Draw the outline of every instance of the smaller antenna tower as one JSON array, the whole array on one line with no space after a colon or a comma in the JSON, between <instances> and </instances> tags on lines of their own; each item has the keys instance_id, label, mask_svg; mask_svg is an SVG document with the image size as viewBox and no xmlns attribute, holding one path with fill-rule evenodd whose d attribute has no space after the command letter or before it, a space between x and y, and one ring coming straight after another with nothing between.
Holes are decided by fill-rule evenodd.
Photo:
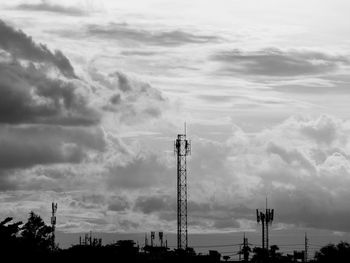
<instances>
[{"instance_id":1,"label":"smaller antenna tower","mask_svg":"<svg viewBox=\"0 0 350 263\"><path fill-rule=\"evenodd\" d=\"M164 236L163 232L160 232L158 233L159 235L160 246L163 247L163 236Z\"/></svg>"},{"instance_id":2,"label":"smaller antenna tower","mask_svg":"<svg viewBox=\"0 0 350 263\"><path fill-rule=\"evenodd\" d=\"M257 222L260 223L261 221L262 229L262 249L265 250L269 251L269 234L268 229L269 231L269 226L271 226L274 218L274 209L269 209L267 205L267 197L266 200L266 208L265 213L257 209L256 211L257 217ZM266 230L266 234L265 232Z\"/></svg>"},{"instance_id":3,"label":"smaller antenna tower","mask_svg":"<svg viewBox=\"0 0 350 263\"><path fill-rule=\"evenodd\" d=\"M57 204L57 203L52 202L52 214L51 218L52 234L51 239L52 245L52 249L55 249L56 245L55 247L55 232L56 220Z\"/></svg>"},{"instance_id":4,"label":"smaller antenna tower","mask_svg":"<svg viewBox=\"0 0 350 263\"><path fill-rule=\"evenodd\" d=\"M305 245L304 258L304 262L308 262L308 240L307 233L305 233Z\"/></svg>"},{"instance_id":5,"label":"smaller antenna tower","mask_svg":"<svg viewBox=\"0 0 350 263\"><path fill-rule=\"evenodd\" d=\"M148 240L147 233L145 233L145 247L148 246Z\"/></svg>"},{"instance_id":6,"label":"smaller antenna tower","mask_svg":"<svg viewBox=\"0 0 350 263\"><path fill-rule=\"evenodd\" d=\"M155 246L154 245L155 236L155 232L153 231L151 231L151 247Z\"/></svg>"},{"instance_id":7,"label":"smaller antenna tower","mask_svg":"<svg viewBox=\"0 0 350 263\"><path fill-rule=\"evenodd\" d=\"M243 245L243 251L242 249L243 254L243 258L245 263L249 262L249 256L250 248L248 244L249 244L248 241L248 237L247 239L244 232Z\"/></svg>"}]
</instances>

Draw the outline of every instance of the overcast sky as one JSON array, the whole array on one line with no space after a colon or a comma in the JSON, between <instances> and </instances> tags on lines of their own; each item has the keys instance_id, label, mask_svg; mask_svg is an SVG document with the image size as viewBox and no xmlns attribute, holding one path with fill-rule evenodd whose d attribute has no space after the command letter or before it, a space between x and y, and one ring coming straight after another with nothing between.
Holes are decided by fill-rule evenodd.
<instances>
[{"instance_id":1,"label":"overcast sky","mask_svg":"<svg viewBox=\"0 0 350 263\"><path fill-rule=\"evenodd\" d=\"M194 233L259 232L255 217L255 209L264 207L266 194L276 213L273 229L287 233L303 229L345 237L350 230L350 113L348 109L350 90L350 44L349 1L345 0L240 0L203 0L55 1L4 1L0 5L0 217L12 216L24 220L31 209L49 221L51 202L58 202L57 230L72 233L89 231L113 233L117 232L176 231L176 171L173 142L177 134L182 132L185 120L192 143L192 155L189 160L189 232Z\"/></svg>"}]
</instances>

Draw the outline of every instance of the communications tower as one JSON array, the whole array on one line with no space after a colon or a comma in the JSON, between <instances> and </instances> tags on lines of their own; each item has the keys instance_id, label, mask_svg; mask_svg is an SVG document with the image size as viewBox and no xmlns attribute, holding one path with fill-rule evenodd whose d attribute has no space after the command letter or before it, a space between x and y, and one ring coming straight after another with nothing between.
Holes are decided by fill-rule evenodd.
<instances>
[{"instance_id":1,"label":"communications tower","mask_svg":"<svg viewBox=\"0 0 350 263\"><path fill-rule=\"evenodd\" d=\"M265 213L262 212L257 209L256 211L257 217L257 222L260 223L261 221L262 229L262 249L265 250L265 248L268 253L269 249L269 226L272 225L272 222L274 218L274 209L268 209L267 202L267 198L266 200L266 209Z\"/></svg>"},{"instance_id":2,"label":"communications tower","mask_svg":"<svg viewBox=\"0 0 350 263\"><path fill-rule=\"evenodd\" d=\"M178 134L177 138L174 143L174 152L177 157L177 249L186 249L188 246L188 241L187 218L187 168L186 157L190 154L191 150L190 141L186 139L186 123L184 133L185 134Z\"/></svg>"},{"instance_id":3,"label":"communications tower","mask_svg":"<svg viewBox=\"0 0 350 263\"><path fill-rule=\"evenodd\" d=\"M58 203L52 203L52 215L51 219L52 233L52 237L51 235L52 241L51 239L52 245L52 249L55 249L55 232L56 220L57 204Z\"/></svg>"}]
</instances>

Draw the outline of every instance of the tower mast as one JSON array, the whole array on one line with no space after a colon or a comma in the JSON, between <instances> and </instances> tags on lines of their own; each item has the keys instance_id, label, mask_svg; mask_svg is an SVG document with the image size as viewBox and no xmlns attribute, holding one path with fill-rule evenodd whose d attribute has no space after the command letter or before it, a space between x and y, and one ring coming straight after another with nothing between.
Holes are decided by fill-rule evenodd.
<instances>
[{"instance_id":1,"label":"tower mast","mask_svg":"<svg viewBox=\"0 0 350 263\"><path fill-rule=\"evenodd\" d=\"M190 146L190 141L186 139L186 123L184 128L185 128L184 134L178 134L177 138L174 143L174 150L177 157L177 249L186 249L188 246L188 241L187 218L187 166L186 157L191 153Z\"/></svg>"},{"instance_id":2,"label":"tower mast","mask_svg":"<svg viewBox=\"0 0 350 263\"><path fill-rule=\"evenodd\" d=\"M52 234L51 239L52 245L51 243L52 249L55 249L56 245L55 247L55 232L56 220L57 204L57 203L52 202L52 214L51 218Z\"/></svg>"}]
</instances>

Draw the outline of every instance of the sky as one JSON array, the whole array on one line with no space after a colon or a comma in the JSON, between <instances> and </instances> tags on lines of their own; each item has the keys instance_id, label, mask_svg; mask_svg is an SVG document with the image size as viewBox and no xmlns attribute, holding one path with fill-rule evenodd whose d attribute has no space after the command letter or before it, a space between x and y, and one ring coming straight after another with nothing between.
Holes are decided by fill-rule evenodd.
<instances>
[{"instance_id":1,"label":"sky","mask_svg":"<svg viewBox=\"0 0 350 263\"><path fill-rule=\"evenodd\" d=\"M151 231L164 231L171 235L176 232L176 166L172 143L187 122L187 133L192 145L192 153L188 160L189 215L189 231L193 238L198 234L212 235L215 244L227 242L227 232L236 240L245 231L254 239L260 235L260 227L256 224L255 209L265 208L265 198L276 212L270 236L288 244L292 234L299 233L302 241L305 230L320 243L341 239L350 240L350 191L350 113L347 109L350 96L350 49L348 13L350 2L345 0L244 0L200 0L60 1L16 1L2 0L0 7L0 217L12 216L19 220L25 220L32 209L50 223L51 202L58 202L57 227L61 243L66 243L73 234L92 231L106 237L116 233L125 237Z\"/></svg>"}]
</instances>

